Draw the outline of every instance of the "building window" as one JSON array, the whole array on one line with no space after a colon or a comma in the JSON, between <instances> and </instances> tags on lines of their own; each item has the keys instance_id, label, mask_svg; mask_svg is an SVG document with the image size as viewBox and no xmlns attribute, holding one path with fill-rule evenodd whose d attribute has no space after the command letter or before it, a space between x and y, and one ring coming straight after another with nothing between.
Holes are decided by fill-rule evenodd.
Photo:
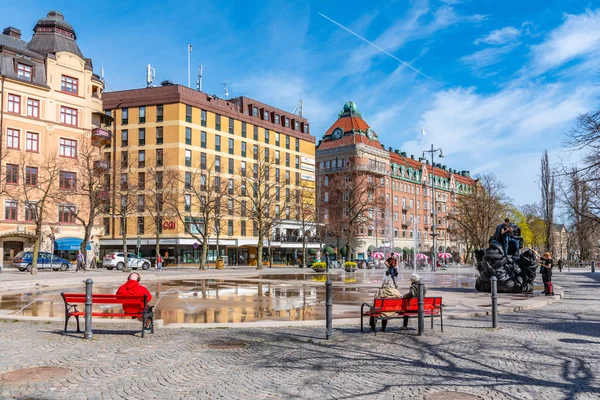
<instances>
[{"instance_id":1,"label":"building window","mask_svg":"<svg viewBox=\"0 0 600 400\"><path fill-rule=\"evenodd\" d=\"M280 116L277 114L275 114L274 119L275 124L280 124Z\"/></svg>"},{"instance_id":2,"label":"building window","mask_svg":"<svg viewBox=\"0 0 600 400\"><path fill-rule=\"evenodd\" d=\"M275 162L278 166L280 163L280 151L276 150L275 155Z\"/></svg>"},{"instance_id":3,"label":"building window","mask_svg":"<svg viewBox=\"0 0 600 400\"><path fill-rule=\"evenodd\" d=\"M122 125L124 125L128 124L128 108L122 108L121 112L122 116L122 122L121 120Z\"/></svg>"},{"instance_id":4,"label":"building window","mask_svg":"<svg viewBox=\"0 0 600 400\"><path fill-rule=\"evenodd\" d=\"M246 221L241 221L240 224L240 235L242 236L246 236Z\"/></svg>"},{"instance_id":5,"label":"building window","mask_svg":"<svg viewBox=\"0 0 600 400\"><path fill-rule=\"evenodd\" d=\"M138 212L144 212L145 208L145 199L143 194L139 194L141 195L138 195L138 199L137 208Z\"/></svg>"},{"instance_id":6,"label":"building window","mask_svg":"<svg viewBox=\"0 0 600 400\"><path fill-rule=\"evenodd\" d=\"M138 172L138 189L143 190L145 189L145 172Z\"/></svg>"},{"instance_id":7,"label":"building window","mask_svg":"<svg viewBox=\"0 0 600 400\"><path fill-rule=\"evenodd\" d=\"M241 164L240 172L241 176L246 176L246 162L244 161L242 161Z\"/></svg>"},{"instance_id":8,"label":"building window","mask_svg":"<svg viewBox=\"0 0 600 400\"><path fill-rule=\"evenodd\" d=\"M25 221L35 221L35 220L37 216L37 202L26 202L25 205Z\"/></svg>"},{"instance_id":9,"label":"building window","mask_svg":"<svg viewBox=\"0 0 600 400\"><path fill-rule=\"evenodd\" d=\"M267 121L271 120L270 119L269 111L265 110L263 112L263 119Z\"/></svg>"},{"instance_id":10,"label":"building window","mask_svg":"<svg viewBox=\"0 0 600 400\"><path fill-rule=\"evenodd\" d=\"M27 81L32 81L32 67L24 64L18 63L17 66L17 75L19 79Z\"/></svg>"},{"instance_id":11,"label":"building window","mask_svg":"<svg viewBox=\"0 0 600 400\"><path fill-rule=\"evenodd\" d=\"M77 141L75 140L68 139L64 138L60 138L59 142L60 144L59 155L64 157L75 158L77 157Z\"/></svg>"},{"instance_id":12,"label":"building window","mask_svg":"<svg viewBox=\"0 0 600 400\"><path fill-rule=\"evenodd\" d=\"M156 144L163 144L163 127L156 127Z\"/></svg>"},{"instance_id":13,"label":"building window","mask_svg":"<svg viewBox=\"0 0 600 400\"><path fill-rule=\"evenodd\" d=\"M254 126L254 132L253 137L255 141L258 141L258 126Z\"/></svg>"},{"instance_id":14,"label":"building window","mask_svg":"<svg viewBox=\"0 0 600 400\"><path fill-rule=\"evenodd\" d=\"M18 216L18 205L17 201L13 200L6 200L5 203L5 220L12 220L16 221Z\"/></svg>"},{"instance_id":15,"label":"building window","mask_svg":"<svg viewBox=\"0 0 600 400\"><path fill-rule=\"evenodd\" d=\"M67 107L61 106L60 111L60 121L61 123L66 125L77 126L78 124L78 110Z\"/></svg>"},{"instance_id":16,"label":"building window","mask_svg":"<svg viewBox=\"0 0 600 400\"><path fill-rule=\"evenodd\" d=\"M234 134L234 119L230 118L229 119L229 132L230 134Z\"/></svg>"},{"instance_id":17,"label":"building window","mask_svg":"<svg viewBox=\"0 0 600 400\"><path fill-rule=\"evenodd\" d=\"M294 128L296 130L300 130L300 125L299 121L295 121Z\"/></svg>"},{"instance_id":18,"label":"building window","mask_svg":"<svg viewBox=\"0 0 600 400\"><path fill-rule=\"evenodd\" d=\"M128 130L122 130L121 133L121 147L127 147L128 145Z\"/></svg>"},{"instance_id":19,"label":"building window","mask_svg":"<svg viewBox=\"0 0 600 400\"><path fill-rule=\"evenodd\" d=\"M298 169L300 168L300 158L297 154L295 157L295 168Z\"/></svg>"},{"instance_id":20,"label":"building window","mask_svg":"<svg viewBox=\"0 0 600 400\"><path fill-rule=\"evenodd\" d=\"M185 134L185 141L186 145L191 145L192 143L192 129L188 127L186 127Z\"/></svg>"},{"instance_id":21,"label":"building window","mask_svg":"<svg viewBox=\"0 0 600 400\"><path fill-rule=\"evenodd\" d=\"M229 195L233 195L234 189L234 180L232 179L228 179L228 193Z\"/></svg>"},{"instance_id":22,"label":"building window","mask_svg":"<svg viewBox=\"0 0 600 400\"><path fill-rule=\"evenodd\" d=\"M157 122L161 122L163 121L163 117L164 109L163 105L157 105L156 108L156 120Z\"/></svg>"},{"instance_id":23,"label":"building window","mask_svg":"<svg viewBox=\"0 0 600 400\"><path fill-rule=\"evenodd\" d=\"M25 183L28 185L35 186L38 184L38 168L34 167L26 167L25 177L26 181Z\"/></svg>"},{"instance_id":24,"label":"building window","mask_svg":"<svg viewBox=\"0 0 600 400\"><path fill-rule=\"evenodd\" d=\"M62 75L61 78L61 91L63 92L77 95L78 93L78 79Z\"/></svg>"},{"instance_id":25,"label":"building window","mask_svg":"<svg viewBox=\"0 0 600 400\"><path fill-rule=\"evenodd\" d=\"M144 106L140 106L139 109L139 123L145 123L146 117L146 107Z\"/></svg>"},{"instance_id":26,"label":"building window","mask_svg":"<svg viewBox=\"0 0 600 400\"><path fill-rule=\"evenodd\" d=\"M109 235L110 231L110 218L105 218L107 217L103 218L103 221L104 235Z\"/></svg>"},{"instance_id":27,"label":"building window","mask_svg":"<svg viewBox=\"0 0 600 400\"><path fill-rule=\"evenodd\" d=\"M33 117L35 118L39 118L39 100L33 99L28 99L27 102L27 116Z\"/></svg>"},{"instance_id":28,"label":"building window","mask_svg":"<svg viewBox=\"0 0 600 400\"><path fill-rule=\"evenodd\" d=\"M295 138L295 151L298 152L300 151L300 140L297 138Z\"/></svg>"},{"instance_id":29,"label":"building window","mask_svg":"<svg viewBox=\"0 0 600 400\"><path fill-rule=\"evenodd\" d=\"M221 149L221 136L219 135L215 135L215 149L216 151L220 151Z\"/></svg>"},{"instance_id":30,"label":"building window","mask_svg":"<svg viewBox=\"0 0 600 400\"><path fill-rule=\"evenodd\" d=\"M8 94L8 103L7 108L8 106L7 112L20 114L20 111L21 97L17 95Z\"/></svg>"},{"instance_id":31,"label":"building window","mask_svg":"<svg viewBox=\"0 0 600 400\"><path fill-rule=\"evenodd\" d=\"M233 216L234 212L233 199L229 199L228 198L227 203L228 216Z\"/></svg>"},{"instance_id":32,"label":"building window","mask_svg":"<svg viewBox=\"0 0 600 400\"><path fill-rule=\"evenodd\" d=\"M187 171L185 172L184 185L185 189L191 189L192 181L191 172Z\"/></svg>"},{"instance_id":33,"label":"building window","mask_svg":"<svg viewBox=\"0 0 600 400\"><path fill-rule=\"evenodd\" d=\"M190 212L191 210L191 195L189 194L185 194L184 197L184 211L186 212Z\"/></svg>"},{"instance_id":34,"label":"building window","mask_svg":"<svg viewBox=\"0 0 600 400\"><path fill-rule=\"evenodd\" d=\"M140 128L138 131L138 145L140 146L144 146L145 144L145 128Z\"/></svg>"},{"instance_id":35,"label":"building window","mask_svg":"<svg viewBox=\"0 0 600 400\"><path fill-rule=\"evenodd\" d=\"M192 122L192 106L188 105L186 105L186 122Z\"/></svg>"},{"instance_id":36,"label":"building window","mask_svg":"<svg viewBox=\"0 0 600 400\"><path fill-rule=\"evenodd\" d=\"M286 184L288 184L289 186L290 182L290 171L287 171L287 169L285 174Z\"/></svg>"},{"instance_id":37,"label":"building window","mask_svg":"<svg viewBox=\"0 0 600 400\"><path fill-rule=\"evenodd\" d=\"M258 117L258 107L254 107L256 106L252 107L252 114L254 117Z\"/></svg>"},{"instance_id":38,"label":"building window","mask_svg":"<svg viewBox=\"0 0 600 400\"><path fill-rule=\"evenodd\" d=\"M127 168L129 163L128 156L128 152L124 151L122 152L121 153L121 168Z\"/></svg>"},{"instance_id":39,"label":"building window","mask_svg":"<svg viewBox=\"0 0 600 400\"><path fill-rule=\"evenodd\" d=\"M219 131L221 130L221 115L217 114L215 116L215 129Z\"/></svg>"},{"instance_id":40,"label":"building window","mask_svg":"<svg viewBox=\"0 0 600 400\"><path fill-rule=\"evenodd\" d=\"M290 149L290 137L286 135L286 149Z\"/></svg>"},{"instance_id":41,"label":"building window","mask_svg":"<svg viewBox=\"0 0 600 400\"><path fill-rule=\"evenodd\" d=\"M144 224L144 217L138 217L137 220L137 234L139 235L144 234L145 229Z\"/></svg>"},{"instance_id":42,"label":"building window","mask_svg":"<svg viewBox=\"0 0 600 400\"><path fill-rule=\"evenodd\" d=\"M145 150L141 150L139 151L138 152L138 167L140 168L144 168L145 166Z\"/></svg>"},{"instance_id":43,"label":"building window","mask_svg":"<svg viewBox=\"0 0 600 400\"><path fill-rule=\"evenodd\" d=\"M221 170L220 165L221 157L219 156L215 156L214 164L214 168L215 172L220 173Z\"/></svg>"},{"instance_id":44,"label":"building window","mask_svg":"<svg viewBox=\"0 0 600 400\"><path fill-rule=\"evenodd\" d=\"M66 204L60 204L59 207L59 222L62 223L75 223L75 219L76 209L74 205Z\"/></svg>"},{"instance_id":45,"label":"building window","mask_svg":"<svg viewBox=\"0 0 600 400\"><path fill-rule=\"evenodd\" d=\"M309 131L309 126L308 124L304 124L304 133L307 133L308 135Z\"/></svg>"},{"instance_id":46,"label":"building window","mask_svg":"<svg viewBox=\"0 0 600 400\"><path fill-rule=\"evenodd\" d=\"M290 155L291 154L287 153L285 155L285 163L286 167L289 167L290 165Z\"/></svg>"},{"instance_id":47,"label":"building window","mask_svg":"<svg viewBox=\"0 0 600 400\"><path fill-rule=\"evenodd\" d=\"M202 191L206 191L207 187L206 184L206 180L207 178L205 174L202 174L200 177L200 190Z\"/></svg>"},{"instance_id":48,"label":"building window","mask_svg":"<svg viewBox=\"0 0 600 400\"><path fill-rule=\"evenodd\" d=\"M10 149L20 149L20 131L15 129L8 128L7 131L7 148Z\"/></svg>"},{"instance_id":49,"label":"building window","mask_svg":"<svg viewBox=\"0 0 600 400\"><path fill-rule=\"evenodd\" d=\"M228 150L229 154L233 155L234 153L234 139L231 139L231 137L228 141L229 147L228 145Z\"/></svg>"},{"instance_id":50,"label":"building window","mask_svg":"<svg viewBox=\"0 0 600 400\"><path fill-rule=\"evenodd\" d=\"M234 234L234 229L233 220L228 220L228 236L233 236Z\"/></svg>"},{"instance_id":51,"label":"building window","mask_svg":"<svg viewBox=\"0 0 600 400\"><path fill-rule=\"evenodd\" d=\"M290 127L290 119L287 117L285 117L285 127L289 127L288 128Z\"/></svg>"},{"instance_id":52,"label":"building window","mask_svg":"<svg viewBox=\"0 0 600 400\"><path fill-rule=\"evenodd\" d=\"M163 165L163 149L156 149L156 166L158 167L162 167Z\"/></svg>"},{"instance_id":53,"label":"building window","mask_svg":"<svg viewBox=\"0 0 600 400\"><path fill-rule=\"evenodd\" d=\"M270 161L270 152L269 148L265 148L264 151L264 158L267 163L271 162Z\"/></svg>"},{"instance_id":54,"label":"building window","mask_svg":"<svg viewBox=\"0 0 600 400\"><path fill-rule=\"evenodd\" d=\"M207 168L206 157L206 153L201 153L200 156L200 165L201 169L205 170Z\"/></svg>"},{"instance_id":55,"label":"building window","mask_svg":"<svg viewBox=\"0 0 600 400\"><path fill-rule=\"evenodd\" d=\"M15 164L6 164L6 183L9 184L18 184L19 170L19 166Z\"/></svg>"},{"instance_id":56,"label":"building window","mask_svg":"<svg viewBox=\"0 0 600 400\"><path fill-rule=\"evenodd\" d=\"M207 125L207 114L206 110L201 110L201 126L206 127Z\"/></svg>"},{"instance_id":57,"label":"building window","mask_svg":"<svg viewBox=\"0 0 600 400\"><path fill-rule=\"evenodd\" d=\"M264 132L264 142L268 144L269 144L270 140L268 139L270 139L269 134L270 133L268 129L265 129Z\"/></svg>"},{"instance_id":58,"label":"building window","mask_svg":"<svg viewBox=\"0 0 600 400\"><path fill-rule=\"evenodd\" d=\"M59 171L59 189L73 190L76 188L77 182L77 174L73 172L63 171Z\"/></svg>"},{"instance_id":59,"label":"building window","mask_svg":"<svg viewBox=\"0 0 600 400\"><path fill-rule=\"evenodd\" d=\"M280 134L276 132L275 133L275 142L276 146L280 146Z\"/></svg>"},{"instance_id":60,"label":"building window","mask_svg":"<svg viewBox=\"0 0 600 400\"><path fill-rule=\"evenodd\" d=\"M246 157L246 142L241 142L241 155L242 157Z\"/></svg>"},{"instance_id":61,"label":"building window","mask_svg":"<svg viewBox=\"0 0 600 400\"><path fill-rule=\"evenodd\" d=\"M185 151L185 166L190 167L191 167L192 161L192 157L191 150L187 149Z\"/></svg>"},{"instance_id":62,"label":"building window","mask_svg":"<svg viewBox=\"0 0 600 400\"><path fill-rule=\"evenodd\" d=\"M280 182L280 170L279 168L275 168L275 182L278 183Z\"/></svg>"},{"instance_id":63,"label":"building window","mask_svg":"<svg viewBox=\"0 0 600 400\"><path fill-rule=\"evenodd\" d=\"M246 135L247 126L246 122L242 122L242 129L241 133L242 137L244 137L245 139Z\"/></svg>"},{"instance_id":64,"label":"building window","mask_svg":"<svg viewBox=\"0 0 600 400\"><path fill-rule=\"evenodd\" d=\"M203 131L201 131L201 148L207 148L207 133Z\"/></svg>"},{"instance_id":65,"label":"building window","mask_svg":"<svg viewBox=\"0 0 600 400\"><path fill-rule=\"evenodd\" d=\"M228 161L228 173L230 174L234 174L234 160L233 158L229 158Z\"/></svg>"},{"instance_id":66,"label":"building window","mask_svg":"<svg viewBox=\"0 0 600 400\"><path fill-rule=\"evenodd\" d=\"M121 235L126 235L127 231L126 220L124 217L120 217L120 226L119 231Z\"/></svg>"}]
</instances>

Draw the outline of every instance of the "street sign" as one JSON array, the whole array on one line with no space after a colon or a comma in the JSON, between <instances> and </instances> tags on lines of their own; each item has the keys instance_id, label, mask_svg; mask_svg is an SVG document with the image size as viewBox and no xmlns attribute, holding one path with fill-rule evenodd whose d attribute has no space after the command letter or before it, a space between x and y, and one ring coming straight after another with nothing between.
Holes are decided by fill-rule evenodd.
<instances>
[{"instance_id":1,"label":"street sign","mask_svg":"<svg viewBox=\"0 0 600 400\"><path fill-rule=\"evenodd\" d=\"M196 241L193 245L194 250L197 250L199 246L197 242Z\"/></svg>"},{"instance_id":2,"label":"street sign","mask_svg":"<svg viewBox=\"0 0 600 400\"><path fill-rule=\"evenodd\" d=\"M141 245L141 236L137 236L137 247L140 247Z\"/></svg>"}]
</instances>

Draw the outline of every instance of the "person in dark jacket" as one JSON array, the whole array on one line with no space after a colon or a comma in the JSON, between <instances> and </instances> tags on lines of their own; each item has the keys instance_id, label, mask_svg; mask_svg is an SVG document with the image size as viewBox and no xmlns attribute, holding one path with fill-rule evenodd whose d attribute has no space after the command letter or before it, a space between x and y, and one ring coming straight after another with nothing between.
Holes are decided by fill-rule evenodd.
<instances>
[{"instance_id":1,"label":"person in dark jacket","mask_svg":"<svg viewBox=\"0 0 600 400\"><path fill-rule=\"evenodd\" d=\"M389 257L385 262L385 266L386 265L388 269L386 272L386 276L390 276L393 282L395 288L397 288L397 285L395 279L398 276L397 261L393 253L391 253Z\"/></svg>"},{"instance_id":2,"label":"person in dark jacket","mask_svg":"<svg viewBox=\"0 0 600 400\"><path fill-rule=\"evenodd\" d=\"M416 274L412 274L410 279L411 285L410 285L408 293L401 297L405 299L418 298L418 284L421 278ZM409 318L404 316L402 330L407 330L408 326ZM426 288L423 284L423 297L426 293Z\"/></svg>"},{"instance_id":3,"label":"person in dark jacket","mask_svg":"<svg viewBox=\"0 0 600 400\"><path fill-rule=\"evenodd\" d=\"M552 277L552 272L553 262L552 257L550 252L545 252L540 259L540 264L542 272L542 277L544 285L544 295L549 296L554 295L552 281L551 283Z\"/></svg>"},{"instance_id":4,"label":"person in dark jacket","mask_svg":"<svg viewBox=\"0 0 600 400\"><path fill-rule=\"evenodd\" d=\"M141 277L137 272L133 272L128 276L128 280L121 286L119 288L115 294L120 295L140 296L147 295L147 305L152 298L152 296L148 289L139 283L141 279ZM133 304L123 304L123 311L126 313L140 313L144 311L141 306ZM151 322L151 321L147 319L146 328L148 328ZM136 318L142 322L141 316ZM136 317L131 317L135 319Z\"/></svg>"}]
</instances>

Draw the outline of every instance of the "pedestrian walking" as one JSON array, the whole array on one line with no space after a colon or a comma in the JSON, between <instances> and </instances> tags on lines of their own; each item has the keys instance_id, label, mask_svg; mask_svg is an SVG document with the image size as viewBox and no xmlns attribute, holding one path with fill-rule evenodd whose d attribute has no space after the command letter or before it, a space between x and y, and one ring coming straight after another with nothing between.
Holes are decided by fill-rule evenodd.
<instances>
[{"instance_id":1,"label":"pedestrian walking","mask_svg":"<svg viewBox=\"0 0 600 400\"><path fill-rule=\"evenodd\" d=\"M557 264L559 271L560 272L562 272L563 267L564 263L562 259L559 259L558 263Z\"/></svg>"},{"instance_id":2,"label":"pedestrian walking","mask_svg":"<svg viewBox=\"0 0 600 400\"><path fill-rule=\"evenodd\" d=\"M162 272L163 260L163 259L159 252L157 255L156 262L157 271Z\"/></svg>"},{"instance_id":3,"label":"pedestrian walking","mask_svg":"<svg viewBox=\"0 0 600 400\"><path fill-rule=\"evenodd\" d=\"M80 249L79 251L76 259L76 272L78 272L81 268L82 272L86 270L85 265L84 256Z\"/></svg>"},{"instance_id":4,"label":"pedestrian walking","mask_svg":"<svg viewBox=\"0 0 600 400\"><path fill-rule=\"evenodd\" d=\"M552 272L553 262L552 257L550 252L545 252L540 259L541 268L542 270L542 277L544 285L544 295L549 296L554 295L552 281L551 283L552 277Z\"/></svg>"}]
</instances>

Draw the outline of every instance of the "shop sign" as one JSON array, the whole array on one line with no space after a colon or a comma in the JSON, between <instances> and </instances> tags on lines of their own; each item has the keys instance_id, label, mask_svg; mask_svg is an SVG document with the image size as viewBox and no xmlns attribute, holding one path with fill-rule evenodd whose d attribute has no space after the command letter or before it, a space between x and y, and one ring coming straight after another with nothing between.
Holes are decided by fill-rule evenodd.
<instances>
[{"instance_id":1,"label":"shop sign","mask_svg":"<svg viewBox=\"0 0 600 400\"><path fill-rule=\"evenodd\" d=\"M315 179L314 175L312 175L302 174L301 177L302 180L313 181L314 183Z\"/></svg>"},{"instance_id":2,"label":"shop sign","mask_svg":"<svg viewBox=\"0 0 600 400\"><path fill-rule=\"evenodd\" d=\"M160 239L159 242L160 245L175 245L179 244L179 240L177 239Z\"/></svg>"},{"instance_id":3,"label":"shop sign","mask_svg":"<svg viewBox=\"0 0 600 400\"><path fill-rule=\"evenodd\" d=\"M301 162L304 163L308 164L315 165L315 160L313 158L305 157L301 157Z\"/></svg>"},{"instance_id":4,"label":"shop sign","mask_svg":"<svg viewBox=\"0 0 600 400\"><path fill-rule=\"evenodd\" d=\"M303 164L301 165L301 169L309 171L315 171L315 166L311 165Z\"/></svg>"},{"instance_id":5,"label":"shop sign","mask_svg":"<svg viewBox=\"0 0 600 400\"><path fill-rule=\"evenodd\" d=\"M163 229L168 230L174 230L176 227L176 222L172 220L170 221L164 221L163 224Z\"/></svg>"}]
</instances>

